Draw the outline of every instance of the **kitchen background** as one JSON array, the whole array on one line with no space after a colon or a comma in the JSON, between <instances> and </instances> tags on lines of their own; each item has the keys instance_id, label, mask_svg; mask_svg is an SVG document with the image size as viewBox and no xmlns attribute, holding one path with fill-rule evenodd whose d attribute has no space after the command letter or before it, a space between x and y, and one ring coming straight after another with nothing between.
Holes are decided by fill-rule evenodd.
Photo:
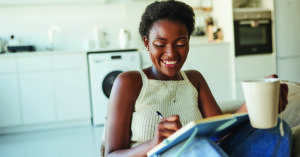
<instances>
[{"instance_id":1,"label":"kitchen background","mask_svg":"<svg viewBox=\"0 0 300 157\"><path fill-rule=\"evenodd\" d=\"M89 40L94 40L96 26L100 32L101 31L105 32L108 36L103 40L107 39L107 47L118 47L118 33L121 28L126 29L132 33L132 39L130 44L134 47L140 45L140 39L138 35L138 25L140 18L140 16L147 3L139 2L134 3L134 2L96 3L82 1L82 2L53 2L52 4L50 0L45 4L37 2L21 4L1 5L1 37L3 39L8 40L12 34L23 44L35 45L37 50L45 50L49 45L49 39L48 32L52 26L58 27L60 31L53 29L53 34L54 50L82 50L88 48L87 45Z\"/></svg>"},{"instance_id":2,"label":"kitchen background","mask_svg":"<svg viewBox=\"0 0 300 157\"><path fill-rule=\"evenodd\" d=\"M0 51L4 54L0 54L0 154L6 157L21 156L99 156L99 150L103 128L103 122L95 124L95 108L93 104L93 90L91 75L91 66L93 59L97 58L100 53L88 53L103 51L137 49L141 57L140 66L145 67L151 65L148 54L144 49L138 31L140 17L147 4L154 0L21 0L0 0ZM300 82L300 48L296 41L300 41L299 34L300 21L298 17L300 8L300 1L296 0L181 0L194 7L196 15L196 34L191 37L189 57L182 69L197 69L204 75L216 99L223 110L229 110L241 104L243 100L240 84L241 80L261 78L270 74L277 73L281 79ZM234 14L237 8L260 8L271 11L272 43L272 52L257 54L236 56L236 41L240 39L235 37ZM37 51L11 53L4 50L7 45L13 47L19 45L33 45ZM96 72L110 73L102 69L116 70L121 68L112 63L98 65ZM100 104L101 117L103 120L107 105ZM221 35L215 40L212 33L221 28ZM213 20L209 26L206 21L211 16ZM120 41L120 33L124 40ZM106 103L106 98L100 102ZM96 58L90 57L96 54ZM10 40L13 34L14 39Z\"/></svg>"}]
</instances>

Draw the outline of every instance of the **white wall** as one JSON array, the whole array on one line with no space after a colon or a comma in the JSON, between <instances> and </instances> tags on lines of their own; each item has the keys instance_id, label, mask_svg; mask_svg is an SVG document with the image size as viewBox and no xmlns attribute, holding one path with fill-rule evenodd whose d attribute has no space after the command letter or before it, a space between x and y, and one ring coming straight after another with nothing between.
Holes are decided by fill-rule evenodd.
<instances>
[{"instance_id":1,"label":"white wall","mask_svg":"<svg viewBox=\"0 0 300 157\"><path fill-rule=\"evenodd\" d=\"M233 15L232 0L213 0L213 16L217 23L218 27L219 27L222 29L224 37L224 41L228 42L230 44L229 49L229 53L231 65L231 70L229 74L232 74L229 77L235 78L236 74L235 69L235 59L234 38L234 32L233 19ZM233 78L232 81L233 95L236 95L236 88L235 81Z\"/></svg>"},{"instance_id":2,"label":"white wall","mask_svg":"<svg viewBox=\"0 0 300 157\"><path fill-rule=\"evenodd\" d=\"M54 32L53 36L56 50L79 50L83 48L85 40L92 39L94 34L92 34L94 26L97 25L102 30L107 32L110 45L108 46L114 48L118 46L118 32L120 28L128 29L132 34L131 46L140 45L140 38L138 32L138 28L141 15L147 4L147 2L135 2L133 3L97 3L77 4L71 5L71 3L63 4L33 5L34 4L22 5L0 5L0 38L8 39L11 34L13 34L25 44L29 44L36 45L39 50L45 49L48 45L48 30L51 26L55 25L61 28L61 33Z\"/></svg>"}]
</instances>

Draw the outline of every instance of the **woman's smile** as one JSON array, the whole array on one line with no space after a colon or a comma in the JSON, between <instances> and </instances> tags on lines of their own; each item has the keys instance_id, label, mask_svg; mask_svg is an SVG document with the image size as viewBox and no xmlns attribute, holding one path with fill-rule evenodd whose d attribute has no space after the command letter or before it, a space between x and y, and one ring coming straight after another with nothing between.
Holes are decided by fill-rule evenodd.
<instances>
[{"instance_id":1,"label":"woman's smile","mask_svg":"<svg viewBox=\"0 0 300 157\"><path fill-rule=\"evenodd\" d=\"M161 59L161 63L168 68L174 68L178 65L179 61L179 59Z\"/></svg>"}]
</instances>

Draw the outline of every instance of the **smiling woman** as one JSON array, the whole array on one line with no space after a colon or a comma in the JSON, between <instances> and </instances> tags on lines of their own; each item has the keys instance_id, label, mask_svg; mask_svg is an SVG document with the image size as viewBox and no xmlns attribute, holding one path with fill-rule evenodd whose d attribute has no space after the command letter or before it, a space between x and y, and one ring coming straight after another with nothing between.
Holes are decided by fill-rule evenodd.
<instances>
[{"instance_id":1,"label":"smiling woman","mask_svg":"<svg viewBox=\"0 0 300 157\"><path fill-rule=\"evenodd\" d=\"M140 71L132 71L123 73L119 75L114 84L112 89L109 107L107 125L105 151L107 156L146 156L146 152L154 147L190 121L220 114L222 113L213 96L203 76L197 71L193 70L185 71L180 71L185 62L189 51L189 42L190 36L194 29L194 13L192 8L184 3L175 1L163 1L161 2L155 2L149 5L142 16L139 31L145 47L148 51L153 65ZM154 111L160 111L165 117L161 121Z\"/></svg>"},{"instance_id":2,"label":"smiling woman","mask_svg":"<svg viewBox=\"0 0 300 157\"><path fill-rule=\"evenodd\" d=\"M194 13L192 8L184 3L172 0L166 1L154 2L148 6L142 16L140 24L139 31L145 47L148 51L153 65L139 71L132 71L121 73L115 81L110 95L108 115L106 126L105 152L106 156L145 156L148 151L153 148L189 122L194 120L222 114L222 112L215 100L204 78L200 72L194 70L180 71L185 62L189 51L189 42L190 36L194 29ZM156 114L157 110L165 117L160 119ZM284 148L280 148L282 151L288 149L290 145L286 144ZM239 111L247 111L244 104ZM217 145L211 147L217 150L221 150ZM210 155L201 152L204 157ZM244 149L238 149L241 151L247 151ZM228 141L227 144L233 144Z\"/></svg>"},{"instance_id":3,"label":"smiling woman","mask_svg":"<svg viewBox=\"0 0 300 157\"><path fill-rule=\"evenodd\" d=\"M185 24L168 20L160 20L153 25L149 35L149 40L145 35L143 38L145 46L149 52L153 64L155 68L152 69L153 75L148 79L169 80L178 80L179 78L178 73L183 65L187 57L189 49L189 35Z\"/></svg>"}]
</instances>

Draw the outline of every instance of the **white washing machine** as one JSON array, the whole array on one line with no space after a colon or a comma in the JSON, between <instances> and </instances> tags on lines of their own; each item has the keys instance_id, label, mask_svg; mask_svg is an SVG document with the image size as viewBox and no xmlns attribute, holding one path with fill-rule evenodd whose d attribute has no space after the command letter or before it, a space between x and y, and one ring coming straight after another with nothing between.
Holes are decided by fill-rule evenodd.
<instances>
[{"instance_id":1,"label":"white washing machine","mask_svg":"<svg viewBox=\"0 0 300 157\"><path fill-rule=\"evenodd\" d=\"M89 72L90 86L91 96L93 125L100 125L105 123L105 118L107 114L108 106L108 101L111 89L114 81L118 75L122 72L132 70L141 70L141 64L139 52L135 49L129 49L127 50L100 51L94 52L89 52L88 55Z\"/></svg>"}]
</instances>

